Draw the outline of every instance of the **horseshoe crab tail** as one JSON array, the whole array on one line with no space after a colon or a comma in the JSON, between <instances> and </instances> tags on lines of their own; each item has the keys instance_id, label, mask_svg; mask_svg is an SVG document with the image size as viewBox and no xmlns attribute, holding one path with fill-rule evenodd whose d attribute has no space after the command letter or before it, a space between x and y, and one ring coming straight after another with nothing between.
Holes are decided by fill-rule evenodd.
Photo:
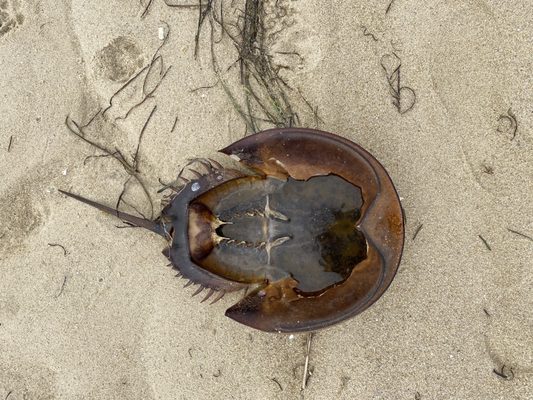
<instances>
[{"instance_id":1,"label":"horseshoe crab tail","mask_svg":"<svg viewBox=\"0 0 533 400\"><path fill-rule=\"evenodd\" d=\"M132 224L138 227L141 227L151 231L164 237L166 236L163 224L160 222L134 216L130 214L119 211L115 209L93 201L78 195L58 189L61 193L72 198L96 208L106 213L116 216L122 220Z\"/></svg>"}]
</instances>

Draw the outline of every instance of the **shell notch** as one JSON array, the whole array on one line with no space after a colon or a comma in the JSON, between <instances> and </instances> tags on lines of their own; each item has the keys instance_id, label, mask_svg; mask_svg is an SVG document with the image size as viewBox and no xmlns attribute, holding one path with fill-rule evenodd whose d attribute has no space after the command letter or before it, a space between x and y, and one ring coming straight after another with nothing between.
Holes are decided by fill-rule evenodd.
<instances>
[{"instance_id":1,"label":"shell notch","mask_svg":"<svg viewBox=\"0 0 533 400\"><path fill-rule=\"evenodd\" d=\"M173 192L158 218L152 221L130 215L66 192L61 192L133 224L150 230L166 238L169 244L164 253L180 276L199 286L195 294L208 289L203 302L218 292L213 301L218 301L225 293L245 289L249 294L226 311L226 316L256 329L272 332L298 332L311 331L329 326L358 314L375 302L389 286L399 266L404 240L403 214L398 196L387 172L373 156L351 141L329 133L308 129L289 128L268 130L243 138L220 151L236 159L256 173L247 173L225 168L213 161L200 160L207 172L201 173L194 171L196 178Z\"/></svg>"}]
</instances>

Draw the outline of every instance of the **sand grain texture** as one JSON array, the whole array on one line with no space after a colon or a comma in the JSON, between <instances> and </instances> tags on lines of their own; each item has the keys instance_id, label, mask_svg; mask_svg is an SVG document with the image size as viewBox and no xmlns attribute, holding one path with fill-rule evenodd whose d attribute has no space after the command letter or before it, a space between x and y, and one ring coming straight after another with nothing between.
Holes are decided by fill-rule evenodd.
<instances>
[{"instance_id":1,"label":"sand grain texture","mask_svg":"<svg viewBox=\"0 0 533 400\"><path fill-rule=\"evenodd\" d=\"M87 132L95 140L133 154L142 128L155 105L139 151L139 171L154 199L161 179L169 182L190 156L208 156L244 135L245 126L222 86L194 90L218 82L211 63L209 23L201 33L198 58L194 57L198 10L167 7L164 2L155 0L142 19L143 6L137 1L4 0L0 2L0 257L0 399L336 399L533 399L533 119L532 1L493 1L395 0L386 14L389 1L266 1L266 44L283 80L300 91L321 116L319 121L298 101L302 124L343 135L371 151L389 171L401 197L406 216L406 245L400 271L386 294L362 315L314 335L310 361L313 373L304 392L300 393L306 338L271 335L246 329L222 315L239 295L228 296L211 307L199 303L165 265L160 237L134 229L117 229L118 221L60 195L56 189L71 190L113 206L128 176L116 159L87 157L102 153L75 137L64 125L67 115L82 125L108 104L111 96L139 71L142 77L116 96L105 116L97 115ZM397 107L381 57L395 53L401 63L401 83L414 92L400 91ZM142 191L132 183L126 199L145 213L151 209ZM222 42L217 52L221 65L230 66L235 59L235 48ZM229 88L242 95L236 68L227 73ZM142 89L154 94L126 116L129 108L143 100ZM163 56L151 70L142 72L156 54ZM161 32L169 37L160 52ZM507 380L494 373L493 368L512 378Z\"/></svg>"}]
</instances>

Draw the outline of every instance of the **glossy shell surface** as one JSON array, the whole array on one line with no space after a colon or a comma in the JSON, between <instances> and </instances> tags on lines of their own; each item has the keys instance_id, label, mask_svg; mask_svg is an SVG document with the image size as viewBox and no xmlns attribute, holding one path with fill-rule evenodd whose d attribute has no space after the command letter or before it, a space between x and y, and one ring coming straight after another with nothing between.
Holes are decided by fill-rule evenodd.
<instances>
[{"instance_id":1,"label":"glossy shell surface","mask_svg":"<svg viewBox=\"0 0 533 400\"><path fill-rule=\"evenodd\" d=\"M375 158L357 144L333 134L309 129L289 128L264 131L235 142L220 151L248 167L250 173L226 168L215 162L202 161L205 171L175 191L156 221L133 221L128 214L120 213L119 217L167 237L170 246L164 252L180 275L198 285L197 293L207 289L207 299L218 291L218 298L226 292L247 289L245 297L226 311L226 316L251 327L268 332L295 332L312 331L332 325L358 314L375 302L389 286L398 268L404 242L404 229L402 209L392 181L383 167ZM71 195L109 212L108 208Z\"/></svg>"}]
</instances>

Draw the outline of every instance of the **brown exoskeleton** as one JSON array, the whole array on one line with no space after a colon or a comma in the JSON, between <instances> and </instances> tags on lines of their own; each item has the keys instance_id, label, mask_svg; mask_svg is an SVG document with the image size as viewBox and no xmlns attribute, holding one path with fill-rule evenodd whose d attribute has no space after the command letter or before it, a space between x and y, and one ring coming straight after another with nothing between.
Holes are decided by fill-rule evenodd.
<instances>
[{"instance_id":1,"label":"brown exoskeleton","mask_svg":"<svg viewBox=\"0 0 533 400\"><path fill-rule=\"evenodd\" d=\"M377 300L389 286L396 272L403 248L404 230L402 209L392 181L377 160L355 143L332 134L308 129L289 128L268 130L245 138L220 151L237 159L255 172L247 174L233 169L226 169L216 162L202 161L206 170L174 193L158 218L150 220L129 215L70 193L63 193L112 214L132 224L146 228L166 238L169 244L164 252L179 275L200 286L194 294L207 290L204 300L213 297L216 302L224 293L244 289L251 289L245 297L226 311L227 316L241 323L264 331L283 332L311 331L337 323L361 312Z\"/></svg>"}]
</instances>

